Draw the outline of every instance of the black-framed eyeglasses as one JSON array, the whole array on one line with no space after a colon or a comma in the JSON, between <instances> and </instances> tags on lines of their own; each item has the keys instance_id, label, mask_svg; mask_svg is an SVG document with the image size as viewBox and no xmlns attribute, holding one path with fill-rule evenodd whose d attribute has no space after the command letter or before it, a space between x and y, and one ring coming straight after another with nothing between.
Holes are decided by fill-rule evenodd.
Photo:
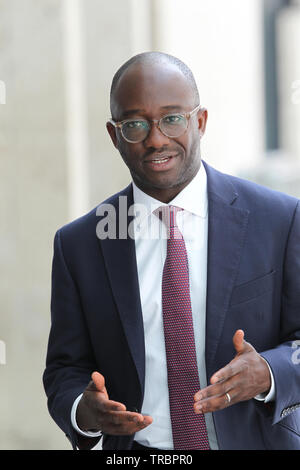
<instances>
[{"instance_id":1,"label":"black-framed eyeglasses","mask_svg":"<svg viewBox=\"0 0 300 470\"><path fill-rule=\"evenodd\" d=\"M117 122L111 119L108 121L115 127L120 129L122 137L129 143L139 143L146 139L151 129L151 122L155 123L164 135L170 138L180 137L187 130L190 118L195 113L200 109L201 105L200 104L190 112L182 113L176 113L168 114L157 120L147 120L142 118L128 119Z\"/></svg>"}]
</instances>

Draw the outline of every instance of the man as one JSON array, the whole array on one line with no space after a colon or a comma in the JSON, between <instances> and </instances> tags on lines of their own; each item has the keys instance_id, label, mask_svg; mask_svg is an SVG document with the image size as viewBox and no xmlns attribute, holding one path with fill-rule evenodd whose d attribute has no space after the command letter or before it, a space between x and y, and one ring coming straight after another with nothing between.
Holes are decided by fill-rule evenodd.
<instances>
[{"instance_id":1,"label":"man","mask_svg":"<svg viewBox=\"0 0 300 470\"><path fill-rule=\"evenodd\" d=\"M179 60L166 54L149 52L134 57L125 63L115 75L111 90L111 120L106 124L109 135L131 173L133 183L86 215L59 230L55 236L52 285L52 322L44 380L50 414L71 441L74 448L92 448L103 434L103 449L300 449L300 367L293 354L300 338L300 203L294 198L216 171L200 159L200 141L205 131L208 112L200 105L198 91L191 71ZM145 236L150 225L152 235L158 230L161 236Z\"/></svg>"}]
</instances>

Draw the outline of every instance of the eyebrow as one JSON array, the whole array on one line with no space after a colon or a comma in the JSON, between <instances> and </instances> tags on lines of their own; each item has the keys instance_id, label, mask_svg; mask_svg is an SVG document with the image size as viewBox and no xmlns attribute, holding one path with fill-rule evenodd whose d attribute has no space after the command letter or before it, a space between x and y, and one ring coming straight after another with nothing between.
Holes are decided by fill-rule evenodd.
<instances>
[{"instance_id":1,"label":"eyebrow","mask_svg":"<svg viewBox=\"0 0 300 470\"><path fill-rule=\"evenodd\" d=\"M160 108L163 109L169 110L170 108L170 110L173 109L183 110L184 109L182 105L178 105L176 104L174 105L167 105Z\"/></svg>"},{"instance_id":2,"label":"eyebrow","mask_svg":"<svg viewBox=\"0 0 300 470\"><path fill-rule=\"evenodd\" d=\"M145 110L141 109L130 109L128 110L123 112L122 115L122 119L127 118L128 116L141 114L146 112ZM164 110L168 111L169 110L177 110L181 111L184 109L181 105L173 104L175 105L170 105L162 106L161 109Z\"/></svg>"},{"instance_id":3,"label":"eyebrow","mask_svg":"<svg viewBox=\"0 0 300 470\"><path fill-rule=\"evenodd\" d=\"M128 110L122 113L122 118L125 118L131 115L138 114L145 112L145 110L139 109L132 109Z\"/></svg>"}]
</instances>

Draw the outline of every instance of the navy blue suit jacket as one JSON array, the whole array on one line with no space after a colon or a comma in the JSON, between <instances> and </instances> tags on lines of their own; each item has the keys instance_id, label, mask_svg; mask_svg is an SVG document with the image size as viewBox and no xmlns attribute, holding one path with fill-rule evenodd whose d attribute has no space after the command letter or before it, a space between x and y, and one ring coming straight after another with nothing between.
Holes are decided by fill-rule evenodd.
<instances>
[{"instance_id":1,"label":"navy blue suit jacket","mask_svg":"<svg viewBox=\"0 0 300 470\"><path fill-rule=\"evenodd\" d=\"M209 218L207 282L206 357L207 379L235 356L231 337L237 329L245 330L245 337L269 363L275 380L276 396L273 404L265 404L252 399L213 413L219 449L300 449L300 362L297 348L300 337L300 207L297 199L238 178L223 174L204 163L208 179ZM91 373L96 370L104 375L109 397L125 404L128 410L140 411L143 400L145 372L145 354L143 324L138 282L134 240L128 238L99 240L95 233L99 218L95 210L63 227L56 233L54 245L51 312L52 322L48 348L46 368L43 377L50 414L75 446L79 439L70 421L71 408L75 398L87 387ZM114 436L104 435L103 449L130 449L134 436ZM118 215L119 196L127 196L128 208L133 202L132 185L105 201L115 207Z\"/></svg>"}]
</instances>

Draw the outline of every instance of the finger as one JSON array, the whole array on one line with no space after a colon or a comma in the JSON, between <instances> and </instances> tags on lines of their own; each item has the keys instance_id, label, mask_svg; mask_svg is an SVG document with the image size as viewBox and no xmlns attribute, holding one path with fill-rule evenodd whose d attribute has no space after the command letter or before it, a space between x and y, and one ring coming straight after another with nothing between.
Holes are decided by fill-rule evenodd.
<instances>
[{"instance_id":1,"label":"finger","mask_svg":"<svg viewBox=\"0 0 300 470\"><path fill-rule=\"evenodd\" d=\"M118 411L122 412L126 411L126 407L123 403L111 400L103 400L105 401L101 401L100 405L101 409L104 413L116 412Z\"/></svg>"},{"instance_id":2,"label":"finger","mask_svg":"<svg viewBox=\"0 0 300 470\"><path fill-rule=\"evenodd\" d=\"M238 355L239 354L244 353L244 352L255 351L255 349L249 342L245 341L244 336L244 331L242 330L237 330L234 335L233 338L233 343Z\"/></svg>"},{"instance_id":3,"label":"finger","mask_svg":"<svg viewBox=\"0 0 300 470\"><path fill-rule=\"evenodd\" d=\"M219 370L211 377L210 382L212 384L216 384L221 383L227 380L241 372L243 369L243 365L242 361L237 359L232 361L221 369Z\"/></svg>"},{"instance_id":4,"label":"finger","mask_svg":"<svg viewBox=\"0 0 300 470\"><path fill-rule=\"evenodd\" d=\"M240 329L236 331L233 337L233 344L235 349L237 353L242 353L245 347L244 335L244 331Z\"/></svg>"},{"instance_id":5,"label":"finger","mask_svg":"<svg viewBox=\"0 0 300 470\"><path fill-rule=\"evenodd\" d=\"M196 414L212 412L220 410L226 408L230 406L238 401L238 393L236 393L234 388L227 390L229 391L219 396L210 397L194 404L194 410Z\"/></svg>"},{"instance_id":6,"label":"finger","mask_svg":"<svg viewBox=\"0 0 300 470\"><path fill-rule=\"evenodd\" d=\"M238 371L242 370L242 367L238 368L235 367L232 371L232 366L228 364L228 369L231 372L227 372L225 367L224 370L227 375L226 379L224 373L224 378L198 391L194 396L194 401L199 402L208 398L213 397L218 397L225 394L229 390L237 383L237 377ZM221 369L218 373L222 373Z\"/></svg>"},{"instance_id":7,"label":"finger","mask_svg":"<svg viewBox=\"0 0 300 470\"><path fill-rule=\"evenodd\" d=\"M133 434L150 425L153 421L152 416L145 416L132 412L115 412L110 414L109 419L107 416L100 428L105 432L109 434L124 435L128 435Z\"/></svg>"},{"instance_id":8,"label":"finger","mask_svg":"<svg viewBox=\"0 0 300 470\"><path fill-rule=\"evenodd\" d=\"M98 372L94 371L91 376L97 390L101 392L104 392L104 389L106 392L105 385L105 380L103 375Z\"/></svg>"},{"instance_id":9,"label":"finger","mask_svg":"<svg viewBox=\"0 0 300 470\"><path fill-rule=\"evenodd\" d=\"M203 389L202 389L194 395L194 400L195 402L199 402L211 397L219 396L223 394L228 390L226 389L225 388L223 381L222 383L218 383L213 385L211 385Z\"/></svg>"},{"instance_id":10,"label":"finger","mask_svg":"<svg viewBox=\"0 0 300 470\"><path fill-rule=\"evenodd\" d=\"M236 361L228 364L223 368L218 371L211 377L210 381L212 385L219 384L221 384L226 381L238 374L243 370L243 365L240 361Z\"/></svg>"},{"instance_id":11,"label":"finger","mask_svg":"<svg viewBox=\"0 0 300 470\"><path fill-rule=\"evenodd\" d=\"M89 383L86 389L86 390L91 391L97 391L101 393L103 393L108 397L105 385L105 380L103 376L99 373L97 372L93 372L91 376L92 380Z\"/></svg>"},{"instance_id":12,"label":"finger","mask_svg":"<svg viewBox=\"0 0 300 470\"><path fill-rule=\"evenodd\" d=\"M105 380L102 374L97 372L93 372L92 377L93 380L91 381L86 389L87 393L92 392L100 392L98 393L92 393L94 405L100 410L104 412L115 411L125 411L126 407L123 403L112 400L109 399L106 389L105 384Z\"/></svg>"},{"instance_id":13,"label":"finger","mask_svg":"<svg viewBox=\"0 0 300 470\"><path fill-rule=\"evenodd\" d=\"M123 424L121 425L133 423L136 425L147 425L151 424L153 420L151 416L147 415L148 416L145 416L140 413L131 412L127 411L118 411L110 413L110 417L111 421L115 424Z\"/></svg>"}]
</instances>

